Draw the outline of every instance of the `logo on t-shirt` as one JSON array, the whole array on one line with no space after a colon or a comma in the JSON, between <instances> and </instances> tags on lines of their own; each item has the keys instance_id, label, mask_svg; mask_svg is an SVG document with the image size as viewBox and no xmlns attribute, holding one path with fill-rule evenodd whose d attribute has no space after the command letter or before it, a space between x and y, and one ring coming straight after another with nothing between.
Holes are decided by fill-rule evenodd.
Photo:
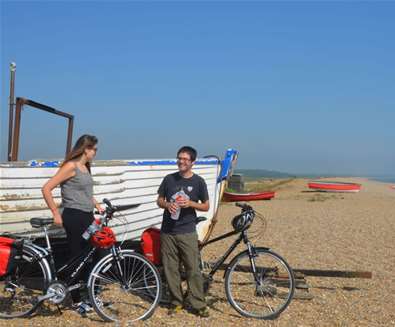
<instances>
[{"instance_id":1,"label":"logo on t-shirt","mask_svg":"<svg viewBox=\"0 0 395 327\"><path fill-rule=\"evenodd\" d=\"M187 189L188 192L190 192L194 189L193 188L192 186L188 186Z\"/></svg>"}]
</instances>

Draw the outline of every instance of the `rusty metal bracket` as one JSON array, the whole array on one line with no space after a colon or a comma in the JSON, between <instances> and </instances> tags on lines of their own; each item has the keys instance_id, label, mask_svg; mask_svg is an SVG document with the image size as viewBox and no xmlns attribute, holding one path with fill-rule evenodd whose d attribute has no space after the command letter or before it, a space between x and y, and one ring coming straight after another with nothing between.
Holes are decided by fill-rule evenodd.
<instances>
[{"instance_id":1,"label":"rusty metal bracket","mask_svg":"<svg viewBox=\"0 0 395 327\"><path fill-rule=\"evenodd\" d=\"M41 110L60 116L64 117L68 119L68 128L67 137L66 154L71 150L71 146L73 129L74 116L43 104L31 100L18 97L16 100L15 121L13 128L12 138L10 142L11 152L11 156L9 157L9 161L18 161L19 142L20 134L21 118L21 114L23 106L29 106L33 108Z\"/></svg>"},{"instance_id":2,"label":"rusty metal bracket","mask_svg":"<svg viewBox=\"0 0 395 327\"><path fill-rule=\"evenodd\" d=\"M16 64L12 62L11 64L10 62L10 85L9 106L9 125L8 144L8 148L7 157L8 161L11 161L12 141L13 126L14 122L13 123L14 115L15 99L14 95L15 91L15 78Z\"/></svg>"}]
</instances>

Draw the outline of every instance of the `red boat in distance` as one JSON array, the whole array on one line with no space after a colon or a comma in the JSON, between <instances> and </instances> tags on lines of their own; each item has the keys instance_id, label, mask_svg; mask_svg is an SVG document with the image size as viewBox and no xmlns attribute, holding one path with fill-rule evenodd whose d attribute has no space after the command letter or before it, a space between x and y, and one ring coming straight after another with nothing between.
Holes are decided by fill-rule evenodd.
<instances>
[{"instance_id":1,"label":"red boat in distance","mask_svg":"<svg viewBox=\"0 0 395 327\"><path fill-rule=\"evenodd\" d=\"M318 191L333 192L359 192L361 188L361 184L353 183L340 182L330 181L313 181L308 183L308 187L311 189Z\"/></svg>"},{"instance_id":2,"label":"red boat in distance","mask_svg":"<svg viewBox=\"0 0 395 327\"><path fill-rule=\"evenodd\" d=\"M224 195L224 200L228 202L247 201L268 200L272 199L275 196L275 192L267 192L247 193L235 193L227 192L225 191L223 195Z\"/></svg>"}]
</instances>

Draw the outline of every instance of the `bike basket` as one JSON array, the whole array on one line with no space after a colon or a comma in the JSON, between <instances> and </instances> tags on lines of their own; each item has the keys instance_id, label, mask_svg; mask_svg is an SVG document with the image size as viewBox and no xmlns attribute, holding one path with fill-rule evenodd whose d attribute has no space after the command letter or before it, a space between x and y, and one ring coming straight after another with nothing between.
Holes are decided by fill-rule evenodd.
<instances>
[{"instance_id":1,"label":"bike basket","mask_svg":"<svg viewBox=\"0 0 395 327\"><path fill-rule=\"evenodd\" d=\"M114 233L110 227L104 226L101 230L97 231L92 235L90 239L91 243L94 247L103 248L108 248L112 246L112 245L116 243L116 238Z\"/></svg>"},{"instance_id":2,"label":"bike basket","mask_svg":"<svg viewBox=\"0 0 395 327\"><path fill-rule=\"evenodd\" d=\"M23 245L23 241L19 240L12 239L7 237L0 237L0 278L5 276L11 273L15 267L17 257L22 254Z\"/></svg>"},{"instance_id":3,"label":"bike basket","mask_svg":"<svg viewBox=\"0 0 395 327\"><path fill-rule=\"evenodd\" d=\"M160 246L160 230L157 228L148 228L142 233L141 240L141 249L145 257L153 263L157 265L161 263Z\"/></svg>"}]
</instances>

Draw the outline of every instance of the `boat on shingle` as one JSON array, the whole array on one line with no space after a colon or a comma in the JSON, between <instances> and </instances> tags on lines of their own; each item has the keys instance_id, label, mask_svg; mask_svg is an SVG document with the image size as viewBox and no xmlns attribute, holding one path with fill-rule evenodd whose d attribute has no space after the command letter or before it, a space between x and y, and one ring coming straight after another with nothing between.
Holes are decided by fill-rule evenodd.
<instances>
[{"instance_id":1,"label":"boat on shingle","mask_svg":"<svg viewBox=\"0 0 395 327\"><path fill-rule=\"evenodd\" d=\"M227 202L247 201L268 200L274 198L275 194L275 192L262 192L244 193L240 193L226 192L225 190L224 195L224 200L229 201Z\"/></svg>"},{"instance_id":2,"label":"boat on shingle","mask_svg":"<svg viewBox=\"0 0 395 327\"><path fill-rule=\"evenodd\" d=\"M157 190L163 178L168 174L177 171L177 163L175 159L157 160L97 160L92 165L92 174L94 181L94 196L99 201L107 197L114 205L129 204L141 204L137 208L122 212L121 219L114 220L111 225L117 234L117 239L138 240L145 229L151 227L160 227L162 219L163 210L156 205ZM0 163L0 233L9 233L28 236L40 236L40 232L31 228L29 221L34 217L51 217L50 212L41 194L41 189L45 182L56 173L61 161L56 160L52 161L32 160ZM228 149L223 160L213 157L198 159L192 170L203 177L207 184L210 198L210 211L197 214L208 219L204 222L200 223L198 227L199 240L203 240L207 235L213 219L216 215L225 185L237 157L237 150ZM56 188L53 192L55 202L60 206L60 189ZM53 226L51 230L51 235L62 234L63 229Z\"/></svg>"},{"instance_id":3,"label":"boat on shingle","mask_svg":"<svg viewBox=\"0 0 395 327\"><path fill-rule=\"evenodd\" d=\"M308 187L311 189L318 191L331 192L359 192L361 189L361 184L355 183L342 182L334 181L313 181L308 183Z\"/></svg>"}]
</instances>

